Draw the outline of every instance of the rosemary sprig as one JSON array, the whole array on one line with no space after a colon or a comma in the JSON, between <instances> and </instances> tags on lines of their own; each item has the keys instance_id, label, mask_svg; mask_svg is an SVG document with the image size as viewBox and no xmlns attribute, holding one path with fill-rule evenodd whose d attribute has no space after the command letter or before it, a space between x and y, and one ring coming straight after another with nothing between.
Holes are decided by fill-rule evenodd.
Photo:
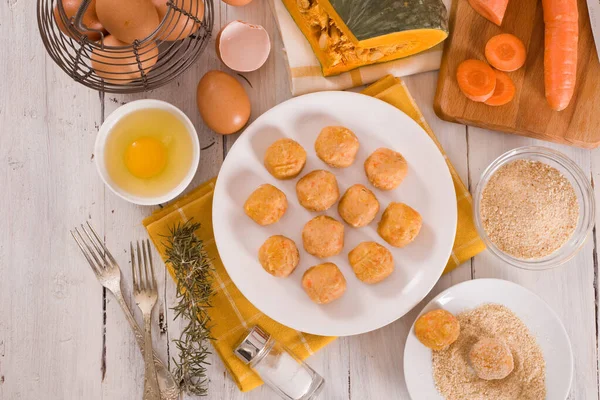
<instances>
[{"instance_id":1,"label":"rosemary sprig","mask_svg":"<svg viewBox=\"0 0 600 400\"><path fill-rule=\"evenodd\" d=\"M181 389L192 395L206 396L208 391L208 379L206 373L206 366L210 364L207 359L210 352L208 345L211 338L209 329L211 322L207 310L211 305L213 270L212 265L203 247L203 242L196 237L194 233L201 225L189 221L183 224L178 224L170 229L170 235L167 239L166 251L167 261L173 268L177 284L177 305L172 308L175 313L175 319L182 317L188 322L179 339L174 341L179 353L179 360L173 359L175 366L174 374L180 383Z\"/></svg>"}]
</instances>

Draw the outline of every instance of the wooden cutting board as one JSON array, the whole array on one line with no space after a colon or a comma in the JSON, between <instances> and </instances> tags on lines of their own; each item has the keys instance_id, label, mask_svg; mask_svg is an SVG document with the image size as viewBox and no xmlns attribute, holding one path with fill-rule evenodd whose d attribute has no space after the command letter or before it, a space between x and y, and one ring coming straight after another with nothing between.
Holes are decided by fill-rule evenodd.
<instances>
[{"instance_id":1,"label":"wooden cutting board","mask_svg":"<svg viewBox=\"0 0 600 400\"><path fill-rule=\"evenodd\" d=\"M559 112L551 110L545 99L544 92L543 54L544 50L544 27L541 0L510 0L501 28L482 17L473 10L467 0L453 0L450 16L450 34L445 43L434 106L437 115L444 120L561 143L587 148L597 148L600 144L600 66L594 44L585 0L579 0L579 35L577 80L575 92L570 104L565 110ZM526 65L517 71L508 73L515 83L517 89L515 100L504 106L494 107L468 100L460 91L456 81L456 70L459 63L470 58L485 60L484 49L488 38L500 33L512 33L521 39L528 50Z\"/></svg>"}]
</instances>

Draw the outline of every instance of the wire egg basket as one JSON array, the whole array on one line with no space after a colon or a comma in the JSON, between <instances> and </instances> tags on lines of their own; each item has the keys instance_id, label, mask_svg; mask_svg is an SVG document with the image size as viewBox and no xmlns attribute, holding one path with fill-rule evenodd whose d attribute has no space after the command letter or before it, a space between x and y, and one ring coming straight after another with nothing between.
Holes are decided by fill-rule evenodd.
<instances>
[{"instance_id":1,"label":"wire egg basket","mask_svg":"<svg viewBox=\"0 0 600 400\"><path fill-rule=\"evenodd\" d=\"M96 90L111 93L133 93L151 90L166 84L184 72L201 54L209 41L213 27L214 9L212 0L166 0L167 11L157 28L147 37L129 44L114 40L108 32L86 26L84 21L87 8L95 5L95 0L82 0L81 5L75 14L69 17L61 0L37 0L37 16L40 33L47 51L56 64L77 82ZM203 3L203 16L198 11Z\"/></svg>"}]
</instances>

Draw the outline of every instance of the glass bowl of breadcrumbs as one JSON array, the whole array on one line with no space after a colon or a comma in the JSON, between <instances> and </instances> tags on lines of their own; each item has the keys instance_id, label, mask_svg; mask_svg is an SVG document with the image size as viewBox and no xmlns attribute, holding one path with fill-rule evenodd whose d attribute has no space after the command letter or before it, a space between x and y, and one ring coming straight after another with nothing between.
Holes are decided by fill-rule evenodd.
<instances>
[{"instance_id":1,"label":"glass bowl of breadcrumbs","mask_svg":"<svg viewBox=\"0 0 600 400\"><path fill-rule=\"evenodd\" d=\"M559 152L545 147L529 146L512 150L498 157L483 173L474 196L474 221L479 234L491 252L504 261L516 267L531 270L542 270L556 267L570 260L584 245L593 228L595 216L594 194L589 178L571 159Z\"/></svg>"}]
</instances>

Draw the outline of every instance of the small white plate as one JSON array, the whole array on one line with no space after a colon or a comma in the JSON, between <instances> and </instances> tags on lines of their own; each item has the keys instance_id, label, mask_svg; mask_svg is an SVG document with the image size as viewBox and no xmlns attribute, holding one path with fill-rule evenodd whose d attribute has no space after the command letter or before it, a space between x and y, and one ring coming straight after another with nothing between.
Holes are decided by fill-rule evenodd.
<instances>
[{"instance_id":1,"label":"small white plate","mask_svg":"<svg viewBox=\"0 0 600 400\"><path fill-rule=\"evenodd\" d=\"M573 374L573 356L570 341L563 325L556 313L537 295L521 286L508 281L496 279L477 279L458 284L446 290L433 299L422 311L419 316L434 309L444 309L456 315L463 311L488 303L502 304L512 310L526 325L536 339L542 350L546 364L546 376L547 400L563 400L568 397ZM405 345L404 360L404 373L407 387L412 400L444 400L435 387L432 372L431 351L419 342L414 333L414 322Z\"/></svg>"},{"instance_id":2,"label":"small white plate","mask_svg":"<svg viewBox=\"0 0 600 400\"><path fill-rule=\"evenodd\" d=\"M271 109L258 118L237 140L223 163L215 189L213 205L213 227L219 253L230 277L246 298L269 317L296 330L320 335L343 336L362 333L382 327L401 317L425 297L439 278L450 256L456 230L457 210L454 187L445 159L427 133L409 117L385 102L360 94L344 92L323 92L294 98ZM382 206L379 214L369 226L358 229L345 225L345 244L342 253L326 260L337 264L347 280L347 290L343 297L327 305L318 305L312 302L301 287L301 277L308 268L324 261L309 255L302 247L301 231L306 222L320 214L309 212L299 205L295 190L297 179L281 181L271 176L263 164L265 149L278 138L289 137L299 142L307 150L307 164L300 176L316 169L328 169L336 174L341 194L353 184L360 183L372 188ZM380 238L375 229L383 211L391 201L403 202L415 208L423 216L423 228L413 243L401 249L391 247ZM388 279L376 285L367 285L357 279L348 263L346 254L361 242L369 240L379 242L393 252L396 269ZM345 169L329 169L315 154L314 143L322 128L329 125L344 125L357 135L361 145L355 164ZM403 153L409 167L408 175L398 189L386 192L374 189L365 176L363 164L368 155L379 147L387 147ZM277 233L293 239L300 250L300 264L289 278L275 278L263 270L257 258L258 250L267 238ZM260 185L270 183L286 193L289 205L287 212L277 223L264 227L258 225L245 215L243 205L249 195ZM324 213L341 221L336 205Z\"/></svg>"}]
</instances>

